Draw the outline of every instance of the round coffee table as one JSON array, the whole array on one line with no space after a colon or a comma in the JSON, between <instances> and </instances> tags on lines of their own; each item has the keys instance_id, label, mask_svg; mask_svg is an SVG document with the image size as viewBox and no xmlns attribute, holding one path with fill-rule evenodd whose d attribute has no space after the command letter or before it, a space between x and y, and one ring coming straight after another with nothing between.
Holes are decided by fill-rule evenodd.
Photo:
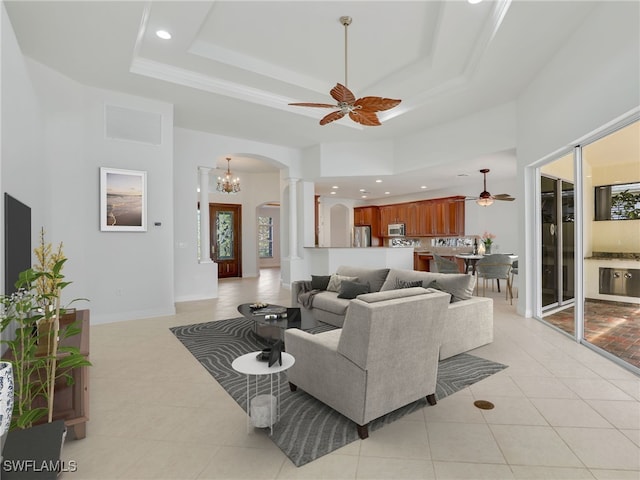
<instances>
[{"instance_id":1,"label":"round coffee table","mask_svg":"<svg viewBox=\"0 0 640 480\"><path fill-rule=\"evenodd\" d=\"M296 362L292 355L285 352L281 353L282 365L275 364L269 368L268 362L260 361L256 357L262 352L256 351L241 356L235 359L232 363L232 368L238 372L246 375L247 423L247 430L248 432L250 422L259 427L266 427L267 425L263 423L265 419L262 410L266 407L269 413L267 423L270 429L270 435L273 435L273 424L280 418L280 373L287 370ZM269 375L270 392L265 404L265 395L258 395L258 376ZM251 398L250 378L253 374L255 378L255 395ZM273 374L277 374L277 398L273 394L274 383L273 380ZM254 414L252 419L252 410Z\"/></svg>"}]
</instances>

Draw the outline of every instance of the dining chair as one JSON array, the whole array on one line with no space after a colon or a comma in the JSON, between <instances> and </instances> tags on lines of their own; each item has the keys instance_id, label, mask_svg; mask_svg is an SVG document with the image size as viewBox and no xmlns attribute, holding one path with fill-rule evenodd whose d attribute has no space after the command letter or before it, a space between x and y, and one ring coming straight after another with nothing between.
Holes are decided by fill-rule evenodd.
<instances>
[{"instance_id":1,"label":"dining chair","mask_svg":"<svg viewBox=\"0 0 640 480\"><path fill-rule=\"evenodd\" d=\"M512 264L511 273L511 287L513 290L514 280L515 277L518 273L518 260L514 260ZM517 295L517 288L516 290L516 297Z\"/></svg>"},{"instance_id":2,"label":"dining chair","mask_svg":"<svg viewBox=\"0 0 640 480\"><path fill-rule=\"evenodd\" d=\"M499 280L504 279L506 282L506 298L512 304L513 295L511 285L511 277L510 275L512 264L510 257L506 254L494 254L485 256L476 263L476 271L478 278L483 280L483 291L482 295L485 296L486 286L486 282L488 279L493 280Z\"/></svg>"},{"instance_id":3,"label":"dining chair","mask_svg":"<svg viewBox=\"0 0 640 480\"><path fill-rule=\"evenodd\" d=\"M442 273L461 273L457 262L447 259L436 254L433 254L434 262L435 260L437 272Z\"/></svg>"}]
</instances>

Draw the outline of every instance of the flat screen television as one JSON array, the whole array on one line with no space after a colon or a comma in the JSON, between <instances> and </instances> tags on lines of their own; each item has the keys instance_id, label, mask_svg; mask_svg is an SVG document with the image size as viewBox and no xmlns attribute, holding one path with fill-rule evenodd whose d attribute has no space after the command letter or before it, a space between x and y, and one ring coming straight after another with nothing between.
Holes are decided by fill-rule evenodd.
<instances>
[{"instance_id":1,"label":"flat screen television","mask_svg":"<svg viewBox=\"0 0 640 480\"><path fill-rule=\"evenodd\" d=\"M640 219L640 182L596 186L594 194L595 210L594 220L598 221L611 220L636 220Z\"/></svg>"},{"instance_id":2,"label":"flat screen television","mask_svg":"<svg viewBox=\"0 0 640 480\"><path fill-rule=\"evenodd\" d=\"M4 199L4 228L5 236L4 240L5 250L5 269L4 273L5 289L5 294L9 295L13 293L17 290L15 284L19 277L19 273L31 267L31 208L5 192Z\"/></svg>"}]
</instances>

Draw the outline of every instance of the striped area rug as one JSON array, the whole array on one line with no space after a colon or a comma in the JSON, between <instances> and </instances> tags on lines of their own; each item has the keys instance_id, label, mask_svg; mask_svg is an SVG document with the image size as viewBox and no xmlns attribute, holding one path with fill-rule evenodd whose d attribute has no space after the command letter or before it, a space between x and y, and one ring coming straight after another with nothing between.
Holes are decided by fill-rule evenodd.
<instances>
[{"instance_id":1,"label":"striped area rug","mask_svg":"<svg viewBox=\"0 0 640 480\"><path fill-rule=\"evenodd\" d=\"M272 439L296 466L301 466L358 439L355 423L299 389L295 392L290 392L287 383L283 377L280 394L281 404L280 419L274 426ZM246 376L233 370L230 365L234 359L248 352L262 350L267 344L253 334L253 322L245 318L231 319L170 328L174 334L246 412ZM507 366L467 354L460 354L440 362L437 382L436 397L440 399L502 370ZM428 405L426 399L422 399L375 420L369 426L370 432ZM268 381L266 375L259 386L268 393ZM329 325L315 328L312 333L334 329Z\"/></svg>"}]
</instances>

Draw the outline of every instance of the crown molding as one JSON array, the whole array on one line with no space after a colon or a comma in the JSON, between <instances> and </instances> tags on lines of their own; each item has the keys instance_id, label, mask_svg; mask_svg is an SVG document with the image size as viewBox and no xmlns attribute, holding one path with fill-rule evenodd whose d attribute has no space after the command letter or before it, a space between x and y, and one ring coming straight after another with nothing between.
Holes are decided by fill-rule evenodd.
<instances>
[{"instance_id":1,"label":"crown molding","mask_svg":"<svg viewBox=\"0 0 640 480\"><path fill-rule=\"evenodd\" d=\"M140 57L133 59L129 72L216 94L222 95L308 117L320 120L323 115L319 115L316 109L308 109L287 105L298 100L259 89L202 74L156 61ZM364 129L359 124L338 121L333 123L349 128Z\"/></svg>"}]
</instances>

